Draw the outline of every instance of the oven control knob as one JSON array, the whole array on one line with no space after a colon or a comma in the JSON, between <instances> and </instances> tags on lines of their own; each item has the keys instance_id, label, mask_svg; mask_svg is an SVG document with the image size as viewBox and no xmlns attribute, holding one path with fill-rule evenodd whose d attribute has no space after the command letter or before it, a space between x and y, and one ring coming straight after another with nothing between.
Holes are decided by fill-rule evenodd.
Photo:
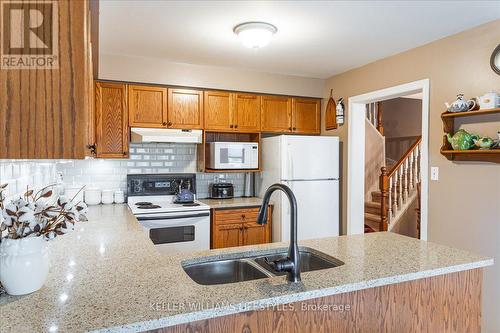
<instances>
[{"instance_id":1,"label":"oven control knob","mask_svg":"<svg viewBox=\"0 0 500 333\"><path fill-rule=\"evenodd\" d=\"M139 193L141 191L141 187L139 185L135 185L137 186L134 186L134 192Z\"/></svg>"},{"instance_id":2,"label":"oven control knob","mask_svg":"<svg viewBox=\"0 0 500 333\"><path fill-rule=\"evenodd\" d=\"M224 196L225 195L227 194L227 190L224 189L223 192Z\"/></svg>"}]
</instances>

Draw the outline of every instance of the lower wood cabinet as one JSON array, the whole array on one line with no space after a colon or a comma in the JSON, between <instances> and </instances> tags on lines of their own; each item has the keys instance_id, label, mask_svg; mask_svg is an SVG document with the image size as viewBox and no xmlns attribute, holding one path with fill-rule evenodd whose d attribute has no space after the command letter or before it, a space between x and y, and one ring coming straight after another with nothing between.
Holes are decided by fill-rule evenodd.
<instances>
[{"instance_id":1,"label":"lower wood cabinet","mask_svg":"<svg viewBox=\"0 0 500 333\"><path fill-rule=\"evenodd\" d=\"M95 87L95 142L92 148L95 152L96 157L101 158L127 158L129 149L128 109L127 106L127 85L118 83L96 82Z\"/></svg>"},{"instance_id":2,"label":"lower wood cabinet","mask_svg":"<svg viewBox=\"0 0 500 333\"><path fill-rule=\"evenodd\" d=\"M272 205L269 210L267 225L258 225L257 219L259 208L225 209L213 209L211 216L211 248L213 249L249 245L262 244L271 242Z\"/></svg>"}]
</instances>

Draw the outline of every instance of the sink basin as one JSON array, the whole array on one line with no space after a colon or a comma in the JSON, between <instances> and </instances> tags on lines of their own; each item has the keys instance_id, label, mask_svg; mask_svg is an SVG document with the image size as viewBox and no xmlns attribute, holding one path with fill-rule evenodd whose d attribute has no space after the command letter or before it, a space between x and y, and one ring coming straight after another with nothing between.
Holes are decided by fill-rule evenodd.
<instances>
[{"instance_id":1,"label":"sink basin","mask_svg":"<svg viewBox=\"0 0 500 333\"><path fill-rule=\"evenodd\" d=\"M248 253L244 254L233 254L231 259L215 260L211 260L204 262L189 262L181 264L184 270L192 280L201 285L213 285L233 283L253 280L271 277L286 275L286 272L276 272L266 263L265 258L270 261L282 258L287 256L287 249L278 249L271 252L262 252L249 256ZM300 257L301 272L305 272L325 269L337 267L344 264L342 261L310 248L305 247L301 247L299 251Z\"/></svg>"},{"instance_id":2,"label":"sink basin","mask_svg":"<svg viewBox=\"0 0 500 333\"><path fill-rule=\"evenodd\" d=\"M233 283L265 278L272 276L254 264L253 266L248 260L238 259L233 260L224 260L201 263L187 265L183 267L186 273L197 283L203 285L211 285Z\"/></svg>"},{"instance_id":3,"label":"sink basin","mask_svg":"<svg viewBox=\"0 0 500 333\"><path fill-rule=\"evenodd\" d=\"M300 271L305 272L325 269L337 267L344 264L339 260L324 254L319 255L308 250L299 250L300 256ZM277 276L286 275L286 272L275 272L270 265L266 264L265 258L271 261L283 258L287 256L287 252L283 252L278 254L258 257L254 259L258 264L273 274Z\"/></svg>"}]
</instances>

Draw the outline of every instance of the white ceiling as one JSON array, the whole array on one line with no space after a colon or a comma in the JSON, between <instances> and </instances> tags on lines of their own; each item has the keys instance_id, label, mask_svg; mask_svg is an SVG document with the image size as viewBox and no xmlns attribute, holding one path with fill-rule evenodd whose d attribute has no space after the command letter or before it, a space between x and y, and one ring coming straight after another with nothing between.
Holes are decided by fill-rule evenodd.
<instances>
[{"instance_id":1,"label":"white ceiling","mask_svg":"<svg viewBox=\"0 0 500 333\"><path fill-rule=\"evenodd\" d=\"M496 19L500 19L500 1L159 1L137 1L101 0L100 11L100 53L161 58L176 62L237 68L317 78L324 78L371 62ZM238 23L255 20L268 22L277 26L278 32L269 46L257 50L243 48L231 30Z\"/></svg>"}]
</instances>

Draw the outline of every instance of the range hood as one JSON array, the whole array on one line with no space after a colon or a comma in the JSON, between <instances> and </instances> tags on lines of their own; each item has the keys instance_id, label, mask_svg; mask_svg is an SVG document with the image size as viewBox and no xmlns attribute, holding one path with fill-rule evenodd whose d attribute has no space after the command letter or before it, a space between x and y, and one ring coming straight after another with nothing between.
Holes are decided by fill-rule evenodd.
<instances>
[{"instance_id":1,"label":"range hood","mask_svg":"<svg viewBox=\"0 0 500 333\"><path fill-rule=\"evenodd\" d=\"M182 143L202 143L202 130L190 130L172 129L150 128L131 128L131 142L138 143L159 142Z\"/></svg>"}]
</instances>

